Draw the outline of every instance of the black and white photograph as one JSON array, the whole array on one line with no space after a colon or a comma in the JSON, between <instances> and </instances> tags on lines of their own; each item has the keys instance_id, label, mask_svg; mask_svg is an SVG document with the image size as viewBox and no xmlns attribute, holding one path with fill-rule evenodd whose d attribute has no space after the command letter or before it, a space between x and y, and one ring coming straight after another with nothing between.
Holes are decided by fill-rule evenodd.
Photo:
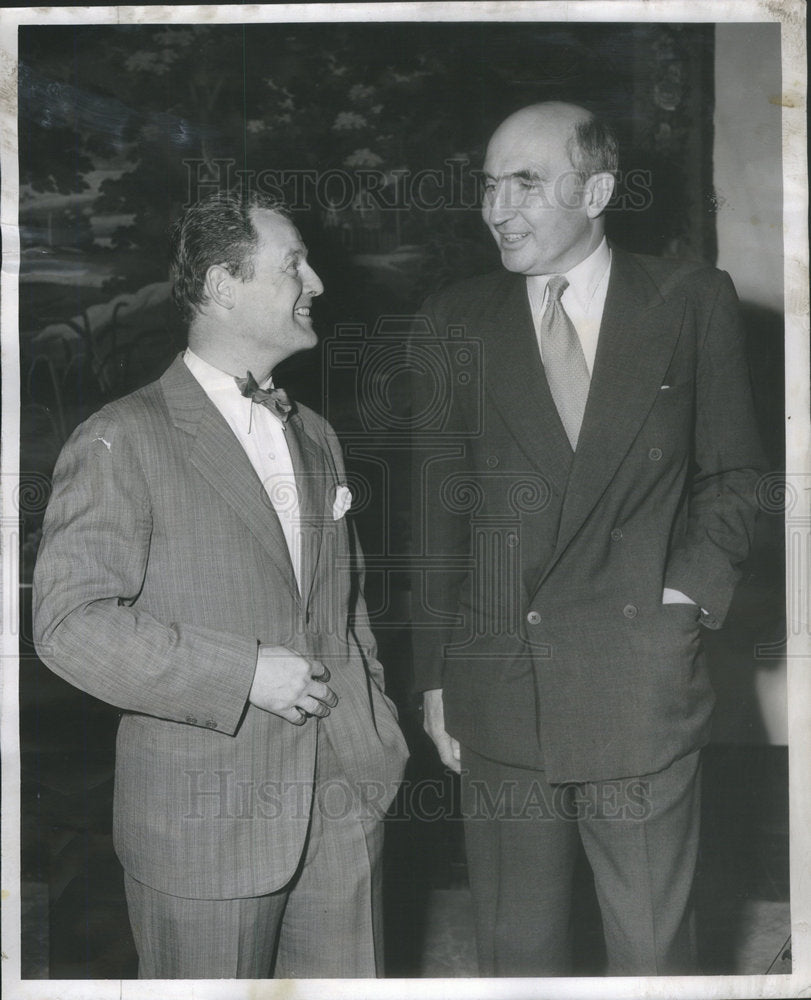
<instances>
[{"instance_id":1,"label":"black and white photograph","mask_svg":"<svg viewBox=\"0 0 811 1000\"><path fill-rule=\"evenodd\" d=\"M809 581L811 570L805 8L800 2L542 2L5 9L0 13L2 157L2 523L3 991L12 998L277 996L284 980L299 997L801 996L811 987Z\"/></svg>"}]
</instances>

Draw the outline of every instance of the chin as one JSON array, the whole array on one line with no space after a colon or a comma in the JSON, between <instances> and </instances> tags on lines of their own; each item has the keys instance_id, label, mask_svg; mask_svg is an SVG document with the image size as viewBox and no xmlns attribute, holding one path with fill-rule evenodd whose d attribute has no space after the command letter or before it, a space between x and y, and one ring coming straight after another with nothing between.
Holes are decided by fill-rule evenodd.
<instances>
[{"instance_id":1,"label":"chin","mask_svg":"<svg viewBox=\"0 0 811 1000\"><path fill-rule=\"evenodd\" d=\"M311 349L318 344L318 337L314 330L300 330L294 341L296 351L301 351Z\"/></svg>"},{"instance_id":2,"label":"chin","mask_svg":"<svg viewBox=\"0 0 811 1000\"><path fill-rule=\"evenodd\" d=\"M505 269L513 273L526 274L536 273L534 270L535 262L520 259L514 256L502 255L501 260Z\"/></svg>"},{"instance_id":3,"label":"chin","mask_svg":"<svg viewBox=\"0 0 811 1000\"><path fill-rule=\"evenodd\" d=\"M522 269L515 264L511 264L509 261L505 261L502 257L502 264L506 270L512 273L524 273Z\"/></svg>"}]
</instances>

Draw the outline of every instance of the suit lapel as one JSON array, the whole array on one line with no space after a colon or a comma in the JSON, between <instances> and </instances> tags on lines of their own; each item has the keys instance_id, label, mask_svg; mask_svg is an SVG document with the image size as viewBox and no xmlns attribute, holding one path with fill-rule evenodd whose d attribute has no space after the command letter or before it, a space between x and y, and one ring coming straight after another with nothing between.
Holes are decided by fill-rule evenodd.
<instances>
[{"instance_id":1,"label":"suit lapel","mask_svg":"<svg viewBox=\"0 0 811 1000\"><path fill-rule=\"evenodd\" d=\"M186 367L179 356L160 380L174 425L194 437L190 447L190 462L240 518L266 552L294 593L296 589L294 573L287 546L279 519L251 463L225 420Z\"/></svg>"},{"instance_id":2,"label":"suit lapel","mask_svg":"<svg viewBox=\"0 0 811 1000\"><path fill-rule=\"evenodd\" d=\"M572 539L609 484L654 404L680 332L684 308L674 309L666 305L657 287L631 256L615 249L589 396L576 452L572 464L564 503L555 555L544 576Z\"/></svg>"},{"instance_id":3,"label":"suit lapel","mask_svg":"<svg viewBox=\"0 0 811 1000\"><path fill-rule=\"evenodd\" d=\"M316 576L321 550L324 522L327 515L327 505L329 497L328 484L331 480L326 467L322 449L306 432L302 419L298 414L293 414L289 419L286 431L288 444L296 475L299 497L302 540L302 578L301 585L303 604L307 604Z\"/></svg>"},{"instance_id":4,"label":"suit lapel","mask_svg":"<svg viewBox=\"0 0 811 1000\"><path fill-rule=\"evenodd\" d=\"M550 479L560 494L565 490L572 458L572 451L546 381L529 306L524 276L509 276L502 295L493 297L480 316L479 327L484 339L483 378L484 384L501 416L531 463Z\"/></svg>"}]
</instances>

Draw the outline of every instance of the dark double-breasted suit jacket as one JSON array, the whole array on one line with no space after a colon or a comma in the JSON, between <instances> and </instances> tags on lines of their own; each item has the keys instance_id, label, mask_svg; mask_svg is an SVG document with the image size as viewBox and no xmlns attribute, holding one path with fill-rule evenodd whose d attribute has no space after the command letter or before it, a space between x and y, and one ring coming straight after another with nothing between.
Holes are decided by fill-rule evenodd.
<instances>
[{"instance_id":1,"label":"dark double-breasted suit jacket","mask_svg":"<svg viewBox=\"0 0 811 1000\"><path fill-rule=\"evenodd\" d=\"M242 446L179 357L159 380L103 408L75 431L58 459L35 575L35 637L39 655L53 670L77 686L124 711L117 738L114 841L124 868L139 881L165 892L188 897L229 898L261 894L283 887L295 870L304 845L310 811L318 724L323 728L343 766L346 783L344 807L366 820L383 811L393 796L404 766L405 746L387 698L363 599L349 568L357 555L351 528L333 505L345 478L339 444L327 423L302 406L287 429L298 437L304 469L297 472L306 549L300 595L279 520ZM259 643L285 646L326 663L339 703L327 719L297 727L248 703Z\"/></svg>"},{"instance_id":2,"label":"dark double-breasted suit jacket","mask_svg":"<svg viewBox=\"0 0 811 1000\"><path fill-rule=\"evenodd\" d=\"M415 539L422 577L415 594L414 667L418 689L443 688L446 729L466 746L494 760L545 768L552 782L598 780L653 773L707 741L714 699L700 645L700 627L721 625L750 544L756 510L755 489L762 463L735 292L727 274L700 264L631 255L615 249L590 390L576 454L571 451L544 376L523 277L502 271L455 286L429 299L423 311L446 356L448 404L440 422L424 419L437 392L437 376L423 366L415 388ZM664 587L680 590L699 605L662 605ZM479 358L475 374L469 367L461 385L458 377L468 358Z\"/></svg>"}]
</instances>

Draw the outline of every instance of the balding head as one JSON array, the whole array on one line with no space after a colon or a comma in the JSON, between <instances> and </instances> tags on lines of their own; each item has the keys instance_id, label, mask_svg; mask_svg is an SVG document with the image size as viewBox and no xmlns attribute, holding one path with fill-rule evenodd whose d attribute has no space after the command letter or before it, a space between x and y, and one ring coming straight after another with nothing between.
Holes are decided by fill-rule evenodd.
<instances>
[{"instance_id":1,"label":"balding head","mask_svg":"<svg viewBox=\"0 0 811 1000\"><path fill-rule=\"evenodd\" d=\"M583 184L593 174L605 172L615 174L618 163L618 144L613 130L588 110L575 104L549 101L528 106L509 116L496 130L491 139L491 143L498 138L507 137L523 140L528 145L557 141L563 144L571 165Z\"/></svg>"}]
</instances>

